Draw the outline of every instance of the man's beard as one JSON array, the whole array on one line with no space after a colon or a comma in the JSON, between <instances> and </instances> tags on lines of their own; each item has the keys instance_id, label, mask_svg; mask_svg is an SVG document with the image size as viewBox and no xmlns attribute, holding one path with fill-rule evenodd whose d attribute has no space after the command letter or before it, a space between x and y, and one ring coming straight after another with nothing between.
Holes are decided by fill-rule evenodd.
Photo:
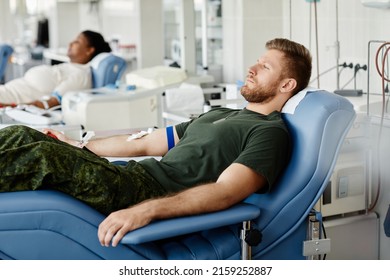
<instances>
[{"instance_id":1,"label":"man's beard","mask_svg":"<svg viewBox=\"0 0 390 280\"><path fill-rule=\"evenodd\" d=\"M240 91L245 100L251 103L266 103L275 97L277 90L278 83L274 83L268 86L262 86L260 85L254 88L249 88L248 86L244 85L241 89Z\"/></svg>"}]
</instances>

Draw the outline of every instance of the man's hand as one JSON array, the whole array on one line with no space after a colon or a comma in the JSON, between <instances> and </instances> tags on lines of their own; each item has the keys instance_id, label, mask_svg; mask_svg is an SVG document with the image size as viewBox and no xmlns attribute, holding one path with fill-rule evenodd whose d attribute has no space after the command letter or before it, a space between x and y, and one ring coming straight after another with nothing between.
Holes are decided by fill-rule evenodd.
<instances>
[{"instance_id":1,"label":"man's hand","mask_svg":"<svg viewBox=\"0 0 390 280\"><path fill-rule=\"evenodd\" d=\"M127 232L131 231L144 226L150 223L151 219L148 214L148 210L145 206L146 203L142 203L137 205L130 208L120 210L112 213L99 225L98 232L98 237L101 245L106 247L110 246L111 241L114 248L120 241Z\"/></svg>"},{"instance_id":2,"label":"man's hand","mask_svg":"<svg viewBox=\"0 0 390 280\"><path fill-rule=\"evenodd\" d=\"M59 140L74 146L78 146L77 145L79 142L75 140L71 139L70 139L67 137L62 133L58 131L51 129L45 128L41 131L45 134L53 138L55 138Z\"/></svg>"}]
</instances>

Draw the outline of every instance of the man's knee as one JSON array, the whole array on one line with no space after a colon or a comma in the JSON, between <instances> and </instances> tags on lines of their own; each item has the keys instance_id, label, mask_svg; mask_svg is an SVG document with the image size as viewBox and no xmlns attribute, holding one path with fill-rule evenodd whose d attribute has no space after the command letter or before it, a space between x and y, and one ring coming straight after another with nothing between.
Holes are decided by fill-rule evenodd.
<instances>
[{"instance_id":1,"label":"man's knee","mask_svg":"<svg viewBox=\"0 0 390 280\"><path fill-rule=\"evenodd\" d=\"M39 140L42 136L41 135L42 133L37 130L24 125L12 125L14 126L9 126L4 128L0 130L0 134L2 139L9 139L8 143L14 142L15 145L19 144L26 143Z\"/></svg>"}]
</instances>

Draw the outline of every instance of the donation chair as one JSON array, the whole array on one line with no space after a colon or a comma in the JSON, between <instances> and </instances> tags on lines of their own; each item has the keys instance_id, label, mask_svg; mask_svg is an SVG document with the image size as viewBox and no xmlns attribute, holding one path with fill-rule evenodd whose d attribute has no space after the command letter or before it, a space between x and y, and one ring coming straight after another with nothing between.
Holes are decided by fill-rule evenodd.
<instances>
[{"instance_id":1,"label":"donation chair","mask_svg":"<svg viewBox=\"0 0 390 280\"><path fill-rule=\"evenodd\" d=\"M126 61L122 58L111 53L100 53L92 59L90 63L92 80L92 88L84 91L92 90L91 91L99 88L106 87L115 87L120 80L127 66ZM6 115L14 121L31 125L47 125L60 123L63 119L63 111L54 111L48 112L43 115L38 111L39 113L27 112L22 108L14 108L7 110ZM53 95L62 98L57 92L53 92Z\"/></svg>"},{"instance_id":2,"label":"donation chair","mask_svg":"<svg viewBox=\"0 0 390 280\"><path fill-rule=\"evenodd\" d=\"M265 194L253 194L244 201L226 210L208 214L158 221L127 234L116 248L100 246L97 237L97 229L104 216L81 202L60 192L45 190L8 193L0 193L0 259L235 259L240 259L246 253L253 259L305 259L302 250L309 222L309 215L328 183L344 138L353 122L355 114L352 104L343 97L324 91L309 91L293 106L293 110L283 113L284 118L292 135L292 152L290 162L272 192Z\"/></svg>"},{"instance_id":3,"label":"donation chair","mask_svg":"<svg viewBox=\"0 0 390 280\"><path fill-rule=\"evenodd\" d=\"M4 84L5 80L5 76L6 68L7 67L9 58L13 52L13 48L10 45L6 44L0 44L0 84Z\"/></svg>"}]
</instances>

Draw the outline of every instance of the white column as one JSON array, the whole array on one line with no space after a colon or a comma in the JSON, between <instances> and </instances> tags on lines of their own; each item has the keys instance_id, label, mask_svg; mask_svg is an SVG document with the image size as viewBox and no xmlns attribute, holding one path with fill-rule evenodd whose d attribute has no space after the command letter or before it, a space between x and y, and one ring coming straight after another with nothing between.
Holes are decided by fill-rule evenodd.
<instances>
[{"instance_id":1,"label":"white column","mask_svg":"<svg viewBox=\"0 0 390 280\"><path fill-rule=\"evenodd\" d=\"M138 4L139 19L138 23L139 27L138 29L137 52L137 68L145 68L163 64L164 58L164 43L163 20L163 11L162 0L138 0L137 6Z\"/></svg>"},{"instance_id":2,"label":"white column","mask_svg":"<svg viewBox=\"0 0 390 280\"><path fill-rule=\"evenodd\" d=\"M207 22L207 0L202 0L201 13L201 20L202 40L202 65L203 69L207 69L208 67L208 41Z\"/></svg>"},{"instance_id":3,"label":"white column","mask_svg":"<svg viewBox=\"0 0 390 280\"><path fill-rule=\"evenodd\" d=\"M180 30L181 54L181 68L185 70L188 75L192 75L196 74L196 54L195 31L195 13L194 4L193 0L181 0L181 9Z\"/></svg>"}]
</instances>

